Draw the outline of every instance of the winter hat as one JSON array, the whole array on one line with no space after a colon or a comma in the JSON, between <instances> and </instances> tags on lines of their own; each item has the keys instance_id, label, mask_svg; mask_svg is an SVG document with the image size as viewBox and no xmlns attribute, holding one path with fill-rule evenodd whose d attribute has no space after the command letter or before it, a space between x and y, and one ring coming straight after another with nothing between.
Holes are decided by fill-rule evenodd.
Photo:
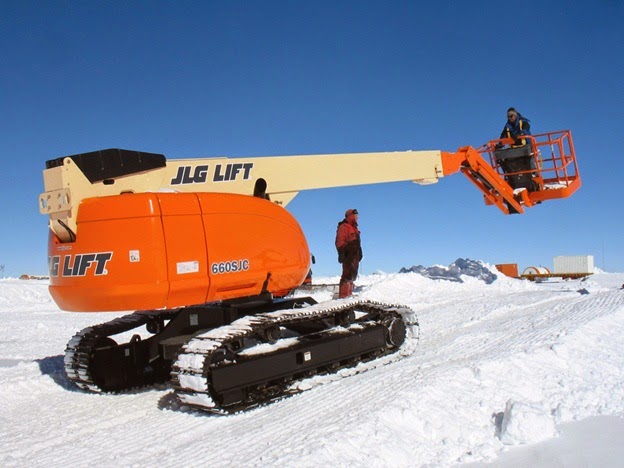
<instances>
[{"instance_id":1,"label":"winter hat","mask_svg":"<svg viewBox=\"0 0 624 468\"><path fill-rule=\"evenodd\" d=\"M345 218L353 214L353 215L358 214L358 213L357 209L348 209L345 213Z\"/></svg>"}]
</instances>

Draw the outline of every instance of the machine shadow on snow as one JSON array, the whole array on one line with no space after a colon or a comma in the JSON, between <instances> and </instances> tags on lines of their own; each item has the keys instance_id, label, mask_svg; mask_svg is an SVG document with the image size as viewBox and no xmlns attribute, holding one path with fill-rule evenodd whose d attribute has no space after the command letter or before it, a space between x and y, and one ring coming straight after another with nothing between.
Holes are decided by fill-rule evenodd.
<instances>
[{"instance_id":1,"label":"machine shadow on snow","mask_svg":"<svg viewBox=\"0 0 624 468\"><path fill-rule=\"evenodd\" d=\"M209 412L187 406L182 402L174 391L169 391L158 400L158 409L164 411L172 411L178 413L182 413L197 417L205 417L209 418L220 417L229 415L229 413L222 414Z\"/></svg>"},{"instance_id":2,"label":"machine shadow on snow","mask_svg":"<svg viewBox=\"0 0 624 468\"><path fill-rule=\"evenodd\" d=\"M246 413L268 407L272 404L270 402L258 405L250 409L236 411L208 412L204 410L190 406L184 403L174 391L169 391L158 400L158 409L164 411L170 411L187 414L191 416L206 418L218 418L238 415L236 414ZM280 402L297 396L299 394L293 394L281 398ZM172 390L174 390L170 384L166 386Z\"/></svg>"},{"instance_id":3,"label":"machine shadow on snow","mask_svg":"<svg viewBox=\"0 0 624 468\"><path fill-rule=\"evenodd\" d=\"M64 355L57 355L55 356L50 356L40 359L36 359L35 361L38 365L42 375L50 376L55 383L66 390L73 391L81 391L78 387L69 380L66 374L64 366Z\"/></svg>"}]
</instances>

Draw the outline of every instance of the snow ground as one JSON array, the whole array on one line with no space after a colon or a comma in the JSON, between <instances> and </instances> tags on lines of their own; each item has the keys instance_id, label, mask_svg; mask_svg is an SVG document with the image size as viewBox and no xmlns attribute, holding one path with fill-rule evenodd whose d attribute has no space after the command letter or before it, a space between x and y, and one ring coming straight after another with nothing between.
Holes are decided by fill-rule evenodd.
<instances>
[{"instance_id":1,"label":"snow ground","mask_svg":"<svg viewBox=\"0 0 624 468\"><path fill-rule=\"evenodd\" d=\"M66 343L77 330L122 315L118 313L61 313L48 294L46 281L0 279L0 467L44 466L404 466L619 466L624 452L621 442L624 426L624 274L599 272L585 280L533 283L499 276L491 285L472 277L462 277L463 283L428 279L414 273L369 275L355 282L361 298L408 305L417 312L421 326L420 340L412 356L349 378L320 380L322 384L296 396L243 414L215 416L193 411L177 403L168 384L122 394L87 394L73 387L64 375L62 354ZM318 301L331 299L329 290L312 294ZM314 279L319 283L338 281L335 277Z\"/></svg>"}]
</instances>

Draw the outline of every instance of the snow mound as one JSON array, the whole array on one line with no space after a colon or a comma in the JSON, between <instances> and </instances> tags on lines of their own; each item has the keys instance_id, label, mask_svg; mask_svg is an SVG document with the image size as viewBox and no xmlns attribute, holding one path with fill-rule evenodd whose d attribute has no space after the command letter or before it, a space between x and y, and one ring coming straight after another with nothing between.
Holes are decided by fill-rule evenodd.
<instances>
[{"instance_id":1,"label":"snow mound","mask_svg":"<svg viewBox=\"0 0 624 468\"><path fill-rule=\"evenodd\" d=\"M13 278L0 279L0 305L13 305L18 304L22 305L26 304L33 305L52 303L52 300L48 291L49 280L22 280Z\"/></svg>"},{"instance_id":2,"label":"snow mound","mask_svg":"<svg viewBox=\"0 0 624 468\"><path fill-rule=\"evenodd\" d=\"M508 445L513 445L530 444L551 438L556 435L555 422L551 412L542 405L534 403L525 403L513 400L508 400L505 409L500 429L500 439L503 444Z\"/></svg>"},{"instance_id":3,"label":"snow mound","mask_svg":"<svg viewBox=\"0 0 624 468\"><path fill-rule=\"evenodd\" d=\"M436 265L428 267L427 268L421 265L412 266L411 268L402 267L398 273L407 273L411 272L416 273L431 279L439 279L463 283L461 276L471 276L483 281L489 285L497 279L497 275L493 272L482 262L469 259L459 258L447 267Z\"/></svg>"}]
</instances>

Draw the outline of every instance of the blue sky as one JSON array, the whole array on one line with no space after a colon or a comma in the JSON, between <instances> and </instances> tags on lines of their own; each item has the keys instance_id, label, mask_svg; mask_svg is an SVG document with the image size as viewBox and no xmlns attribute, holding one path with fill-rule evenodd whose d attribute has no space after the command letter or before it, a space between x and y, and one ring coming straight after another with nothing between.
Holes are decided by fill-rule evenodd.
<instances>
[{"instance_id":1,"label":"blue sky","mask_svg":"<svg viewBox=\"0 0 624 468\"><path fill-rule=\"evenodd\" d=\"M541 204L520 216L505 216L495 208L485 206L477 189L460 173L429 187L401 183L301 192L288 207L302 225L316 259L315 275L339 274L333 243L336 225L348 207L359 209L365 256L361 272L396 271L403 266L449 264L460 256L496 263L552 267L553 255L594 255L597 267L624 272L624 258L621 184L624 136L624 3L620 1L528 1L512 4L489 1L233 1L132 2L6 1L0 18L2 65L0 77L2 180L0 191L5 215L1 238L0 262L6 277L47 272L47 218L38 214L37 196L43 190L42 173L46 159L111 147L161 153L170 158L222 156L239 157L274 155L434 149L454 151L465 144L477 147L500 133L508 106L513 106L530 119L535 133L571 129L584 185L572 198Z\"/></svg>"}]
</instances>

